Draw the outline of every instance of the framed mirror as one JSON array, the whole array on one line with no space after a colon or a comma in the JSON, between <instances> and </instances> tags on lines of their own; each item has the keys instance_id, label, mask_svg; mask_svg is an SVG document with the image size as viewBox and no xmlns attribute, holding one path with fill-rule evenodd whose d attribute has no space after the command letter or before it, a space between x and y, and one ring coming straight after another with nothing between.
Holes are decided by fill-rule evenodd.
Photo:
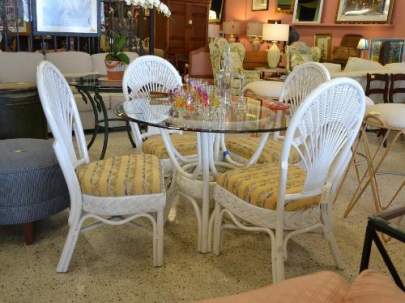
<instances>
[{"instance_id":1,"label":"framed mirror","mask_svg":"<svg viewBox=\"0 0 405 303\"><path fill-rule=\"evenodd\" d=\"M282 13L291 14L293 11L293 6L294 0L277 0L277 5L276 9L278 13Z\"/></svg>"},{"instance_id":2,"label":"framed mirror","mask_svg":"<svg viewBox=\"0 0 405 303\"><path fill-rule=\"evenodd\" d=\"M212 0L211 3L209 14L209 22L212 23L219 23L222 21L222 17L224 2L226 0Z\"/></svg>"},{"instance_id":3,"label":"framed mirror","mask_svg":"<svg viewBox=\"0 0 405 303\"><path fill-rule=\"evenodd\" d=\"M293 23L296 24L315 23L321 23L322 14L323 8L323 4L324 0L296 0L294 5L293 18Z\"/></svg>"}]
</instances>

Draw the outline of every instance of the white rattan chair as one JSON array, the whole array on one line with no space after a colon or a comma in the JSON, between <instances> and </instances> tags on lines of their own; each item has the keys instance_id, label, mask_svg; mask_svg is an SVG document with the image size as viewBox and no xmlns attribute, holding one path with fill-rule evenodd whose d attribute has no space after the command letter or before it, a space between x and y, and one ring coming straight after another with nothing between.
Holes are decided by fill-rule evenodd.
<instances>
[{"instance_id":1,"label":"white rattan chair","mask_svg":"<svg viewBox=\"0 0 405 303\"><path fill-rule=\"evenodd\" d=\"M222 230L230 226L222 224L224 215L229 216L235 227L248 231L265 232L271 238L273 279L276 282L284 279L284 261L287 257L287 242L293 236L321 228L329 244L337 266L341 267L342 263L332 230L331 218L332 210L331 196L351 157L351 148L359 131L365 111L365 98L363 90L356 81L346 78L339 78L323 84L312 92L296 110L290 122L284 141L280 163L259 164L248 168L232 170L217 177L217 184L214 195L216 203L214 214L213 252L219 255L221 244ZM300 155L300 163L290 164L289 159L293 148Z\"/></svg>"},{"instance_id":2,"label":"white rattan chair","mask_svg":"<svg viewBox=\"0 0 405 303\"><path fill-rule=\"evenodd\" d=\"M168 93L182 87L182 82L181 77L178 72L171 63L162 58L155 56L148 55L137 58L129 65L124 75L123 84L123 90L126 101L131 101L136 102L141 98L150 98L152 93ZM157 155L163 162L165 169L171 169L171 163L167 154L164 143L160 135L161 130L150 126L145 133L141 133L140 129L137 123L132 122L130 123L137 151ZM196 139L195 135L182 134L177 132L171 136L173 151L176 156L180 161L187 162L187 156L192 156L196 154Z\"/></svg>"},{"instance_id":3,"label":"white rattan chair","mask_svg":"<svg viewBox=\"0 0 405 303\"><path fill-rule=\"evenodd\" d=\"M320 85L330 80L330 75L327 69L321 64L314 62L309 62L298 66L291 72L285 81L278 101L284 103L289 104L290 108L289 116L293 115L300 104L310 93ZM246 159L250 159L249 163L255 163L257 160L259 163L279 160L283 142L282 141L279 133L275 133L265 146L261 154L256 152L262 138L258 137L254 137L246 135L228 136L223 144L230 152ZM262 90L256 91L252 90L252 86L247 86L245 92L248 90L261 99ZM277 112L278 122L280 125L283 116L281 112ZM254 154L260 155L259 159L251 159Z\"/></svg>"},{"instance_id":4,"label":"white rattan chair","mask_svg":"<svg viewBox=\"0 0 405 303\"><path fill-rule=\"evenodd\" d=\"M163 262L163 234L165 198L164 184L159 159L152 155L132 155L112 158L90 163L83 130L76 104L70 88L62 74L52 63L45 61L39 65L37 72L37 79L38 89L43 109L54 138L54 149L68 186L71 201L69 219L69 231L63 251L57 268L57 272L66 272L68 268L80 232L102 224L118 225L130 222L141 217L149 219L153 227L153 262L155 266L161 266ZM95 224L82 228L84 221L91 218L98 220ZM74 133L77 146L74 145L72 133Z\"/></svg>"}]
</instances>

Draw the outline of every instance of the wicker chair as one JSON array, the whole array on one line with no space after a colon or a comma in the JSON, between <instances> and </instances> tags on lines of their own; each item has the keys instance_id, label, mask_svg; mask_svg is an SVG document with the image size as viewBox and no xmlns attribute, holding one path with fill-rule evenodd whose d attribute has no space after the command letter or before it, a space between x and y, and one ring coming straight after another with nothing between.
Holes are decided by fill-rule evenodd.
<instances>
[{"instance_id":1,"label":"wicker chair","mask_svg":"<svg viewBox=\"0 0 405 303\"><path fill-rule=\"evenodd\" d=\"M44 61L38 66L37 77L38 89L44 111L50 128L55 139L53 146L68 187L70 199L69 231L66 241L57 269L58 272L67 272L80 232L102 224L118 225L128 223L138 218L143 217L149 219L153 227L153 262L155 266L161 266L163 262L163 227L164 221L165 195L163 178L158 157L151 155L133 155L117 157L90 163L83 130L78 111L72 92L64 77L52 63ZM82 229L82 223L91 218L99 221ZM77 146L77 153L73 140L72 133L74 133Z\"/></svg>"},{"instance_id":2,"label":"wicker chair","mask_svg":"<svg viewBox=\"0 0 405 303\"><path fill-rule=\"evenodd\" d=\"M123 90L126 102L136 102L141 98L150 98L151 94L156 93L161 93L165 94L181 87L182 83L181 77L176 69L166 60L156 56L148 56L139 57L129 65L125 73L123 81ZM160 135L160 130L150 126L145 133L141 133L138 124L131 122L130 124L137 151L155 155L162 160L163 165L167 172L171 172L172 166L163 141ZM196 154L196 136L189 134L183 134L179 132L172 132L171 139L175 156L182 162L188 162L187 156L192 156Z\"/></svg>"},{"instance_id":3,"label":"wicker chair","mask_svg":"<svg viewBox=\"0 0 405 303\"><path fill-rule=\"evenodd\" d=\"M330 80L330 75L326 68L321 64L314 62L309 62L297 66L291 74L287 78L281 91L279 102L289 104L290 108L290 115L293 115L300 104L309 94L321 84ZM246 159L251 159L256 152L261 140L265 140L263 138L244 135L240 135L227 137L225 143L226 147L232 154L236 154ZM252 159L251 163L260 162L260 163L279 160L283 142L277 133L274 138L269 140L261 154L259 159ZM260 91L252 91L259 98L261 97ZM281 124L281 114L279 120ZM263 136L269 137L268 134ZM251 86L246 87L251 88Z\"/></svg>"},{"instance_id":4,"label":"wicker chair","mask_svg":"<svg viewBox=\"0 0 405 303\"><path fill-rule=\"evenodd\" d=\"M226 214L234 224L230 227L255 232L264 232L270 237L272 248L272 264L273 282L284 280L284 262L287 257L287 242L293 236L321 228L330 246L337 266L342 268L342 263L332 230L331 217L332 208L331 197L335 187L350 159L352 145L359 131L365 111L365 97L363 89L356 81L345 78L339 78L323 84L310 94L295 112L290 123L285 137L280 164L271 163L252 166L248 168L231 170L217 177L217 184L214 195L216 204L214 212L213 250L216 255L220 253L222 230L230 225L223 225L223 219ZM300 155L300 163L291 165L289 160L292 148Z\"/></svg>"}]
</instances>

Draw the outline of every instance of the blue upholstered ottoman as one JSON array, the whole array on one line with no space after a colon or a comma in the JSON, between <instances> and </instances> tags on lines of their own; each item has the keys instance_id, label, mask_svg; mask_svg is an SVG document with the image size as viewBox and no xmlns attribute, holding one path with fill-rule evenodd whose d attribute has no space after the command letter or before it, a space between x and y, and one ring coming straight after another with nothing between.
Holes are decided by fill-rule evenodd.
<instances>
[{"instance_id":1,"label":"blue upholstered ottoman","mask_svg":"<svg viewBox=\"0 0 405 303\"><path fill-rule=\"evenodd\" d=\"M51 215L61 211L69 206L69 193L62 173L53 150L51 141L35 139L12 139L8 140L0 140L0 225L26 224L25 231L32 234L33 225L31 223L48 217ZM28 239L30 237L26 233L26 242L33 242Z\"/></svg>"}]
</instances>

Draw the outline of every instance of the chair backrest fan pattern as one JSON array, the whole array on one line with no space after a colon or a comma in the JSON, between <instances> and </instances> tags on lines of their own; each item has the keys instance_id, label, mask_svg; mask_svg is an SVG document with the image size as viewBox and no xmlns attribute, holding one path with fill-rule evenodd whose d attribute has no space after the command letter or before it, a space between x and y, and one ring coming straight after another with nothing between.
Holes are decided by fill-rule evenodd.
<instances>
[{"instance_id":1,"label":"chair backrest fan pattern","mask_svg":"<svg viewBox=\"0 0 405 303\"><path fill-rule=\"evenodd\" d=\"M321 84L330 80L330 74L326 68L321 64L314 62L309 62L297 66L287 78L283 87L279 100L282 102L290 104L290 114L293 115L305 98L315 89Z\"/></svg>"},{"instance_id":2,"label":"chair backrest fan pattern","mask_svg":"<svg viewBox=\"0 0 405 303\"><path fill-rule=\"evenodd\" d=\"M351 147L359 131L365 110L365 97L363 89L356 81L345 78L340 78L323 84L307 97L303 103L297 110L288 128L281 160L282 168L288 167L288 159L291 146L297 151L301 160L300 165L306 170L306 179L304 187L304 193L319 193L325 184L336 182L349 162L351 153Z\"/></svg>"},{"instance_id":3,"label":"chair backrest fan pattern","mask_svg":"<svg viewBox=\"0 0 405 303\"><path fill-rule=\"evenodd\" d=\"M82 125L75 100L69 85L59 70L51 62L43 61L39 66L37 72L37 81L38 89L43 109L49 125L55 140L54 149L69 189L70 197L72 202L71 213L76 211L72 209L75 203L80 203L81 199L80 193L81 193L79 182L75 173L75 169L80 165L89 162L89 157ZM76 148L74 142L74 137L76 141Z\"/></svg>"}]
</instances>

